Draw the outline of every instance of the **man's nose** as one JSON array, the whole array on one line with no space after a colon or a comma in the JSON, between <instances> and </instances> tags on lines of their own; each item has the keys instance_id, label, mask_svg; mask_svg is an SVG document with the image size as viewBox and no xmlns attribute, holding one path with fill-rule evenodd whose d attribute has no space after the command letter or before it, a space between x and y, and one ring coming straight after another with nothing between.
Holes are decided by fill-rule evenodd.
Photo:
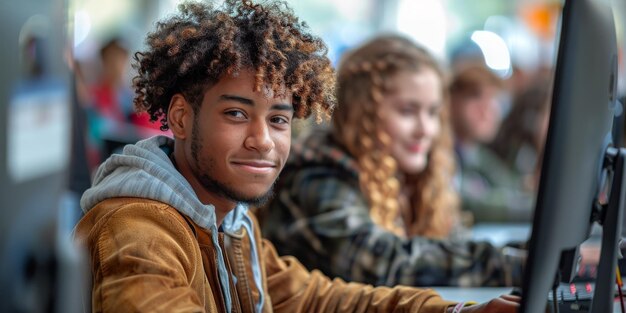
<instances>
[{"instance_id":1,"label":"man's nose","mask_svg":"<svg viewBox=\"0 0 626 313\"><path fill-rule=\"evenodd\" d=\"M262 153L270 152L274 147L274 142L271 137L271 134L269 126L266 121L255 121L250 124L250 126L247 137L244 143L245 147L252 150L256 150Z\"/></svg>"}]
</instances>

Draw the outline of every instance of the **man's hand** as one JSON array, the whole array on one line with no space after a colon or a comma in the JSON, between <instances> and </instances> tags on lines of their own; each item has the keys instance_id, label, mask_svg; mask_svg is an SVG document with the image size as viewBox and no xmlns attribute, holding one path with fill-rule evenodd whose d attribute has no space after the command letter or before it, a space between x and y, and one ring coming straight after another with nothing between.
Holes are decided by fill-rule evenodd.
<instances>
[{"instance_id":1,"label":"man's hand","mask_svg":"<svg viewBox=\"0 0 626 313\"><path fill-rule=\"evenodd\" d=\"M461 313L516 313L519 307L520 297L511 295L503 295L498 298L493 299L485 303L464 307L461 311ZM448 313L454 312L452 307L448 309Z\"/></svg>"},{"instance_id":2,"label":"man's hand","mask_svg":"<svg viewBox=\"0 0 626 313\"><path fill-rule=\"evenodd\" d=\"M594 243L590 244L586 243L581 245L579 251L580 257L580 261L581 265L597 266L599 262L600 256L600 248L601 248L599 243Z\"/></svg>"}]
</instances>

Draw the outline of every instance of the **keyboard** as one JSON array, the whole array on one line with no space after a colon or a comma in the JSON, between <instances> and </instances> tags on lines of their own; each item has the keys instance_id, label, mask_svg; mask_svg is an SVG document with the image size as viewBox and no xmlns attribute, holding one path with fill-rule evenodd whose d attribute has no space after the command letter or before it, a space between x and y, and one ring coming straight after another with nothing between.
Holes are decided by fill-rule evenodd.
<instances>
[{"instance_id":1,"label":"keyboard","mask_svg":"<svg viewBox=\"0 0 626 313\"><path fill-rule=\"evenodd\" d=\"M572 284L562 283L557 287L556 295L559 307L559 313L582 312L588 312L590 309L591 303L593 296L593 292L595 288L595 284L591 282L577 282ZM550 291L548 296L549 306L552 307L554 299L552 290Z\"/></svg>"},{"instance_id":2,"label":"keyboard","mask_svg":"<svg viewBox=\"0 0 626 313\"><path fill-rule=\"evenodd\" d=\"M588 312L590 308L595 288L595 282L576 282L576 281L570 284L566 283L561 283L557 288L557 299L559 306L559 313L582 312ZM549 306L552 307L553 295L552 291L549 291L548 298ZM616 290L614 295L615 299L615 303L619 303L619 292ZM622 287L622 294L626 296L626 285ZM622 311L615 309L613 313L618 313ZM626 276L621 279L626 279Z\"/></svg>"},{"instance_id":3,"label":"keyboard","mask_svg":"<svg viewBox=\"0 0 626 313\"><path fill-rule=\"evenodd\" d=\"M571 283L561 283L557 288L557 299L559 306L559 313L580 312L587 312L589 311L595 287L595 281L597 277L597 268L594 266L586 265L578 267L576 274L573 278ZM618 259L618 266L622 274L626 273L626 258ZM548 297L550 307L552 306L553 296L552 290L550 291ZM626 295L626 286L622 288L622 293ZM616 291L614 296L617 297L619 296L618 292ZM622 311L613 311L617 313ZM626 276L621 279L626 279Z\"/></svg>"}]
</instances>

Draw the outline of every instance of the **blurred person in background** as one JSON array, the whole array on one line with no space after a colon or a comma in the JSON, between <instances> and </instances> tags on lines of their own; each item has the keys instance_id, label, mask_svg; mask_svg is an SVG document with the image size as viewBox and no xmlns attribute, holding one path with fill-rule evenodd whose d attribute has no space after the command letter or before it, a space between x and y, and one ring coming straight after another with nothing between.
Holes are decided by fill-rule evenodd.
<instances>
[{"instance_id":1,"label":"blurred person in background","mask_svg":"<svg viewBox=\"0 0 626 313\"><path fill-rule=\"evenodd\" d=\"M330 276L352 281L391 286L398 284L418 286L486 286L509 285L521 282L521 261L509 260L496 248L485 242L474 242L463 239L457 195L452 183L454 174L454 156L450 126L447 87L442 69L429 53L406 38L395 35L386 35L377 37L348 53L340 63L338 74L338 105L333 114L331 129L326 131L315 130L293 146L290 158L276 186L276 195L264 211L263 234L274 243L281 254L294 255L310 269L317 268Z\"/></svg>"},{"instance_id":2,"label":"blurred person in background","mask_svg":"<svg viewBox=\"0 0 626 313\"><path fill-rule=\"evenodd\" d=\"M541 158L545 143L548 127L550 108L550 98L551 84L548 79L537 77L526 90L522 91L513 101L513 107L504 119L501 127L496 137L490 146L493 150L504 162L510 168L522 179L524 189L532 193L536 193L538 187Z\"/></svg>"},{"instance_id":3,"label":"blurred person in background","mask_svg":"<svg viewBox=\"0 0 626 313\"><path fill-rule=\"evenodd\" d=\"M90 96L88 109L89 147L88 151L91 169L98 165L112 153L117 152L126 144L157 134L160 126L154 123L150 123L150 116L144 112L135 112L132 103L132 91L126 78L129 61L129 52L125 42L121 37L114 37L103 44L99 51L101 66L101 72L97 80L90 88Z\"/></svg>"},{"instance_id":4,"label":"blurred person in background","mask_svg":"<svg viewBox=\"0 0 626 313\"><path fill-rule=\"evenodd\" d=\"M494 139L498 132L501 120L501 110L499 100L505 91L503 81L484 65L477 64L458 69L454 74L450 86L450 100L452 125L455 141L454 145L457 158L457 187L461 196L462 210L472 213L474 222L518 222L530 220L533 195L523 188L522 179L504 162L488 148L488 144Z\"/></svg>"},{"instance_id":5,"label":"blurred person in background","mask_svg":"<svg viewBox=\"0 0 626 313\"><path fill-rule=\"evenodd\" d=\"M272 2L261 5L248 1L228 0L218 7L208 3L185 3L180 6L180 13L158 23L155 31L148 34L145 51L135 54L138 74L133 81L136 94L134 104L173 132L174 139L160 135L125 147L122 154L113 155L99 167L92 187L84 193L81 204L86 213L76 228L76 238L89 249L93 277L92 310L98 312L379 312L406 311L429 313L453 312L514 313L520 298L503 296L484 304L467 306L443 300L433 291L402 286L389 288L332 280L317 271L308 272L294 257L279 257L270 242L261 239L258 224L247 206L260 204L270 196L274 182L284 165L290 150L292 118L320 117L329 115L334 106L334 72L321 39L312 35L286 4Z\"/></svg>"},{"instance_id":6,"label":"blurred person in background","mask_svg":"<svg viewBox=\"0 0 626 313\"><path fill-rule=\"evenodd\" d=\"M99 55L101 63L101 71L97 80L90 88L88 112L89 144L89 162L92 169L98 166L108 155L104 140L108 135L108 133L112 133L126 123L130 112L132 112L132 93L129 86L127 86L124 79L129 58L129 52L120 38L113 38L103 44L99 51Z\"/></svg>"}]
</instances>

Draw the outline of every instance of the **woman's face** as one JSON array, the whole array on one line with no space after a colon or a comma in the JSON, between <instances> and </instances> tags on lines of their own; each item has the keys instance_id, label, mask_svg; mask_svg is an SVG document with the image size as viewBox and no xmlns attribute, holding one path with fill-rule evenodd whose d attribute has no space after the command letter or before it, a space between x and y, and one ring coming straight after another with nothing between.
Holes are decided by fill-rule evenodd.
<instances>
[{"instance_id":1,"label":"woman's face","mask_svg":"<svg viewBox=\"0 0 626 313\"><path fill-rule=\"evenodd\" d=\"M393 89L390 93L386 94L381 108L384 113L382 123L383 128L391 138L391 154L398 164L400 170L406 174L417 174L424 170L428 161L428 156L434 140L440 133L440 111L443 105L442 84L440 77L433 69L428 68L415 72L401 72L392 77L389 82Z\"/></svg>"}]
</instances>

